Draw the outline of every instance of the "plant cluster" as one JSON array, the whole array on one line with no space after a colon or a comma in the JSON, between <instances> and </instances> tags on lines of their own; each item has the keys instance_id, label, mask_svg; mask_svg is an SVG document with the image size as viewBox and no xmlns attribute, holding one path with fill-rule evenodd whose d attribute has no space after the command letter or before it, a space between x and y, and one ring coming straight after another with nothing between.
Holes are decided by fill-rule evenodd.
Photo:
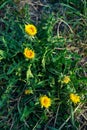
<instances>
[{"instance_id":1,"label":"plant cluster","mask_svg":"<svg viewBox=\"0 0 87 130\"><path fill-rule=\"evenodd\" d=\"M1 30L0 35L1 33L0 42L1 40L0 49L0 82L1 86L0 91L1 98L0 99L0 110L1 108L0 115L1 121L0 128L4 129L21 130L42 129L47 128L51 130L52 129L56 130L56 128L60 130L62 129L69 129L69 127L72 129L77 129L79 123L74 120L74 114L81 103L86 101L85 95L86 97L85 89L87 84L86 79L82 73L83 71L82 65L81 67L79 63L81 56L77 52L73 52L69 50L67 46L70 40L59 34L59 30L56 34L56 24L58 20L53 13L48 16L43 18L36 26L28 16L26 21L24 18L23 21L19 15L14 6L14 9L6 8L6 13L2 12L1 26ZM67 120L68 116L70 120Z\"/></svg>"}]
</instances>

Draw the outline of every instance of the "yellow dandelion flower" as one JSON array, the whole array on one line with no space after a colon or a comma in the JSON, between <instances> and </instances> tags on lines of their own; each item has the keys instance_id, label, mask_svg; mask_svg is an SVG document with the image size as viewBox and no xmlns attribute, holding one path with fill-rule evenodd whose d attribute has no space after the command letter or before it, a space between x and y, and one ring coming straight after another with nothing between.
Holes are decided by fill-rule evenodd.
<instances>
[{"instance_id":1,"label":"yellow dandelion flower","mask_svg":"<svg viewBox=\"0 0 87 130\"><path fill-rule=\"evenodd\" d=\"M80 96L77 95L73 93L71 93L70 96L71 101L76 104L76 103L80 102Z\"/></svg>"},{"instance_id":2,"label":"yellow dandelion flower","mask_svg":"<svg viewBox=\"0 0 87 130\"><path fill-rule=\"evenodd\" d=\"M63 80L63 84L64 83L66 84L70 82L70 77L69 76L65 76Z\"/></svg>"},{"instance_id":3,"label":"yellow dandelion flower","mask_svg":"<svg viewBox=\"0 0 87 130\"><path fill-rule=\"evenodd\" d=\"M40 99L41 107L49 108L51 105L51 99L49 98L45 95L43 96L41 96Z\"/></svg>"},{"instance_id":4,"label":"yellow dandelion flower","mask_svg":"<svg viewBox=\"0 0 87 130\"><path fill-rule=\"evenodd\" d=\"M36 35L37 31L37 29L34 25L30 24L26 24L28 25L25 25L25 31L28 35L32 36Z\"/></svg>"},{"instance_id":5,"label":"yellow dandelion flower","mask_svg":"<svg viewBox=\"0 0 87 130\"><path fill-rule=\"evenodd\" d=\"M25 95L33 94L33 91L28 89L27 89L24 91Z\"/></svg>"},{"instance_id":6,"label":"yellow dandelion flower","mask_svg":"<svg viewBox=\"0 0 87 130\"><path fill-rule=\"evenodd\" d=\"M30 50L32 49L25 48L24 50L24 54L26 58L31 59L35 57L35 55L34 51Z\"/></svg>"}]
</instances>

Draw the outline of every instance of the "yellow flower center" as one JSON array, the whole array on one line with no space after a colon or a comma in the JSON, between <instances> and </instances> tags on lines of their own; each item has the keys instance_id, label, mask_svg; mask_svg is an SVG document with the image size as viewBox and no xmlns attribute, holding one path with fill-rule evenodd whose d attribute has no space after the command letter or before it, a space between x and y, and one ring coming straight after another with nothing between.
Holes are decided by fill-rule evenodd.
<instances>
[{"instance_id":1,"label":"yellow flower center","mask_svg":"<svg viewBox=\"0 0 87 130\"><path fill-rule=\"evenodd\" d=\"M80 96L79 96L75 94L71 93L70 96L71 101L76 104L76 103L80 102Z\"/></svg>"},{"instance_id":2,"label":"yellow flower center","mask_svg":"<svg viewBox=\"0 0 87 130\"><path fill-rule=\"evenodd\" d=\"M34 51L31 50L27 48L25 48L24 53L24 54L26 58L31 59L35 57L35 55Z\"/></svg>"},{"instance_id":3,"label":"yellow flower center","mask_svg":"<svg viewBox=\"0 0 87 130\"><path fill-rule=\"evenodd\" d=\"M47 108L51 106L51 99L49 98L45 95L45 96L40 97L41 108L42 107L43 107Z\"/></svg>"},{"instance_id":4,"label":"yellow flower center","mask_svg":"<svg viewBox=\"0 0 87 130\"><path fill-rule=\"evenodd\" d=\"M65 76L63 80L63 84L64 83L66 84L70 82L70 77L69 76Z\"/></svg>"},{"instance_id":5,"label":"yellow flower center","mask_svg":"<svg viewBox=\"0 0 87 130\"><path fill-rule=\"evenodd\" d=\"M27 24L29 25L25 25L25 31L28 35L32 36L36 35L37 31L37 30L35 26L31 24Z\"/></svg>"}]
</instances>

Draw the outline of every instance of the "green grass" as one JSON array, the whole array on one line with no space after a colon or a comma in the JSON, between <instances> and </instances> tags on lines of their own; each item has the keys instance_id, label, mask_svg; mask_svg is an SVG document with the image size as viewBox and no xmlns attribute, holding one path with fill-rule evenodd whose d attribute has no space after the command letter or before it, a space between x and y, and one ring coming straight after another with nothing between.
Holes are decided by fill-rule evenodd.
<instances>
[{"instance_id":1,"label":"green grass","mask_svg":"<svg viewBox=\"0 0 87 130\"><path fill-rule=\"evenodd\" d=\"M14 2L2 0L1 2L0 11L0 46L0 94L0 129L3 130L46 130L44 129L53 130L78 130L80 124L76 119L76 114L81 113L81 106L87 102L86 98L87 98L87 64L81 64L82 59L87 55L87 50L83 47L84 43L86 48L87 45L87 37L86 39L87 33L87 16L86 12L87 8L87 2L84 0L81 8L76 6L76 1L62 1L60 4L60 8L58 9L52 5L46 6L42 9L44 10L41 19L37 23L31 19L28 8L30 7L27 4L20 12ZM42 109L39 99L41 95L47 95L52 101L51 106L47 109L43 107ZM37 34L33 37L26 34L25 29L25 24L27 23L34 24L37 29ZM35 59L27 59L24 55L24 49L27 47L35 51ZM75 93L79 95L81 99L81 103L74 104L70 99L70 93ZM65 76L70 76L70 82L66 84L62 82ZM32 90L33 94L26 95L25 92L26 89ZM51 7L51 14L49 12ZM71 4L68 3L71 2Z\"/></svg>"}]
</instances>

